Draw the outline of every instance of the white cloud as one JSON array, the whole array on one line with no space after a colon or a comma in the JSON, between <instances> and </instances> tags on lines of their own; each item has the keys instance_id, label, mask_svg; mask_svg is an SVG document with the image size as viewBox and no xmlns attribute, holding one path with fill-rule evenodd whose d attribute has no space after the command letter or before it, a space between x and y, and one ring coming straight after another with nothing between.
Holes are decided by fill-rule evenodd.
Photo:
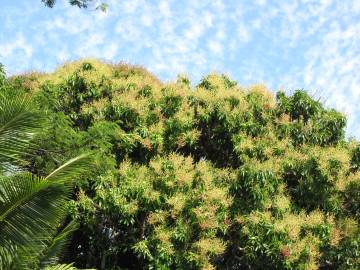
<instances>
[{"instance_id":1,"label":"white cloud","mask_svg":"<svg viewBox=\"0 0 360 270\"><path fill-rule=\"evenodd\" d=\"M257 0L254 2L258 5L262 6L266 4L266 0Z\"/></svg>"},{"instance_id":2,"label":"white cloud","mask_svg":"<svg viewBox=\"0 0 360 270\"><path fill-rule=\"evenodd\" d=\"M0 45L0 57L5 58L11 56L16 50L20 50L24 55L24 56L28 58L32 56L33 52L33 49L31 45L29 45L28 41L25 40L24 35L20 32L21 33L17 33L15 39L12 41L1 44Z\"/></svg>"},{"instance_id":3,"label":"white cloud","mask_svg":"<svg viewBox=\"0 0 360 270\"><path fill-rule=\"evenodd\" d=\"M226 35L224 27L221 27L216 33L216 38L219 40L224 40L226 37Z\"/></svg>"},{"instance_id":4,"label":"white cloud","mask_svg":"<svg viewBox=\"0 0 360 270\"><path fill-rule=\"evenodd\" d=\"M145 14L142 14L141 18L140 19L143 25L147 27L149 27L153 25L154 19L152 15L153 14L148 14L149 13Z\"/></svg>"},{"instance_id":5,"label":"white cloud","mask_svg":"<svg viewBox=\"0 0 360 270\"><path fill-rule=\"evenodd\" d=\"M210 27L213 25L213 18L211 13L207 11L203 13L204 24L205 26Z\"/></svg>"},{"instance_id":6,"label":"white cloud","mask_svg":"<svg viewBox=\"0 0 360 270\"><path fill-rule=\"evenodd\" d=\"M250 41L250 34L246 28L243 24L242 24L238 26L237 31L237 32L239 39L240 42L245 42L245 43Z\"/></svg>"},{"instance_id":7,"label":"white cloud","mask_svg":"<svg viewBox=\"0 0 360 270\"><path fill-rule=\"evenodd\" d=\"M192 23L189 28L185 33L185 37L190 40L195 40L199 38L200 38L204 31L204 26L200 23Z\"/></svg>"},{"instance_id":8,"label":"white cloud","mask_svg":"<svg viewBox=\"0 0 360 270\"><path fill-rule=\"evenodd\" d=\"M166 1L161 1L159 5L159 9L160 13L163 17L167 17L168 18L172 16L171 8L170 7L168 2Z\"/></svg>"},{"instance_id":9,"label":"white cloud","mask_svg":"<svg viewBox=\"0 0 360 270\"><path fill-rule=\"evenodd\" d=\"M131 1L121 1L121 10L126 13L132 14L135 13L139 6L141 1L137 0L133 0ZM119 5L119 1L117 0L116 2L116 0L112 2L111 6L115 6L115 7Z\"/></svg>"},{"instance_id":10,"label":"white cloud","mask_svg":"<svg viewBox=\"0 0 360 270\"><path fill-rule=\"evenodd\" d=\"M208 46L212 53L216 54L217 55L221 54L223 51L223 47L221 43L218 41L212 40L208 42Z\"/></svg>"},{"instance_id":11,"label":"white cloud","mask_svg":"<svg viewBox=\"0 0 360 270\"><path fill-rule=\"evenodd\" d=\"M1 33L7 33L0 36L0 61L8 65L13 72L34 67L50 68L58 62L79 57L94 56L115 61L127 60L133 63L144 65L163 79L175 78L177 72L186 72L196 82L207 72L216 69L221 72L229 70L241 82L265 82L275 89L280 86L286 89L303 88L312 90L323 97L327 104L345 112L349 115L349 131L360 131L360 110L357 106L360 102L360 14L360 0L302 0L274 1L258 0L244 4L234 1L213 0L193 1L152 1L138 0L130 1L108 0L110 7L107 13L81 10L69 6L66 0L58 1L57 8L45 13L43 7L31 8L31 13L23 12L30 4L26 1L20 1L16 5L9 1L13 7L0 12L4 22L0 27Z\"/></svg>"},{"instance_id":12,"label":"white cloud","mask_svg":"<svg viewBox=\"0 0 360 270\"><path fill-rule=\"evenodd\" d=\"M349 119L348 126L351 131L349 134L354 134L355 130L359 130L360 126L360 110L358 106L360 102L360 75L358 71L360 67L360 22L356 20L349 23L344 23L346 16L355 16L355 10L351 10L351 1L346 2L346 4L338 2L331 8L332 12L327 12L331 1L322 1L320 5L316 6L312 13L315 18L313 23L317 28L311 31L302 31L298 29L306 29L301 20L297 21L296 20L289 24L288 35L294 35L290 39L296 43L308 39L312 35L314 35L315 42L309 46L305 52L305 65L302 69L298 66L298 75L288 78L309 89L315 89L322 93L325 97L327 106L335 108L345 113Z\"/></svg>"},{"instance_id":13,"label":"white cloud","mask_svg":"<svg viewBox=\"0 0 360 270\"><path fill-rule=\"evenodd\" d=\"M62 49L64 50L59 51L57 55L57 59L61 62L64 62L70 59L70 54L66 49Z\"/></svg>"},{"instance_id":14,"label":"white cloud","mask_svg":"<svg viewBox=\"0 0 360 270\"><path fill-rule=\"evenodd\" d=\"M116 25L115 29L115 33L120 34L123 39L129 41L137 42L137 41L141 40L142 33L141 32L137 24L131 22L125 23L121 20L119 20Z\"/></svg>"},{"instance_id":15,"label":"white cloud","mask_svg":"<svg viewBox=\"0 0 360 270\"><path fill-rule=\"evenodd\" d=\"M103 57L108 60L113 60L115 56L119 49L119 48L118 44L114 43L110 43L105 46L104 51Z\"/></svg>"}]
</instances>

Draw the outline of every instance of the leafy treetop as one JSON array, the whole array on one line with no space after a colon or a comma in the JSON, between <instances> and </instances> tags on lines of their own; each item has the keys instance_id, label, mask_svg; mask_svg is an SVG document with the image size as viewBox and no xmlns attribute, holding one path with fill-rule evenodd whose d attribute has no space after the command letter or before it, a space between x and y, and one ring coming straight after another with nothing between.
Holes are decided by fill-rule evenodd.
<instances>
[{"instance_id":1,"label":"leafy treetop","mask_svg":"<svg viewBox=\"0 0 360 270\"><path fill-rule=\"evenodd\" d=\"M41 109L50 120L51 127L38 137L38 155L30 160L30 170L43 176L55 168L57 163L81 151L93 150L93 165L78 185L70 210L71 214L82 225L75 233L69 252L68 260L76 262L76 266L103 269L326 269L359 269L360 222L360 148L357 142L345 140L344 133L346 122L344 115L313 100L304 90L296 90L290 95L279 91L275 96L261 84L243 88L224 74L209 74L194 88L186 77L180 77L172 83L163 83L143 68L124 64L105 64L96 60L89 59L66 64L50 74L31 73L7 79L13 87L31 93Z\"/></svg>"}]
</instances>

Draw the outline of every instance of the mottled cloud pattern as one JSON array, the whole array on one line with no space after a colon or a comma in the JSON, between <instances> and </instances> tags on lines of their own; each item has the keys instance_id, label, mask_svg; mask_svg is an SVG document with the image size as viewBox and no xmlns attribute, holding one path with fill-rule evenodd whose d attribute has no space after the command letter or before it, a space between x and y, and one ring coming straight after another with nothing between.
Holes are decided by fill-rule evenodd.
<instances>
[{"instance_id":1,"label":"mottled cloud pattern","mask_svg":"<svg viewBox=\"0 0 360 270\"><path fill-rule=\"evenodd\" d=\"M300 88L308 89L316 98L320 98L326 105L342 111L348 116L348 135L360 138L360 33L360 0L294 0L284 1L258 0L254 1L220 0L185 1L167 0L154 1L144 0L108 0L110 7L107 13L91 10L80 10L69 6L65 0L58 0L58 4L53 10L44 8L40 0L24 1L2 0L0 12L0 60L6 67L9 75L35 69L49 71L65 61L89 56L115 62L123 61L143 65L164 80L173 80L178 73L187 74L195 84L208 72L217 71L226 73L243 85L254 83L264 83L274 90L282 89L289 91Z\"/></svg>"}]
</instances>

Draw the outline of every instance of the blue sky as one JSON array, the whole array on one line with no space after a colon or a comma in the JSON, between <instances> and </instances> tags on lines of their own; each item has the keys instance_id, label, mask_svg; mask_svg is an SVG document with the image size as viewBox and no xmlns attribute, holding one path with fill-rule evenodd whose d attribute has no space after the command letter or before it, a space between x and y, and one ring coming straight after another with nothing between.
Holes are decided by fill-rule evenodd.
<instances>
[{"instance_id":1,"label":"blue sky","mask_svg":"<svg viewBox=\"0 0 360 270\"><path fill-rule=\"evenodd\" d=\"M274 91L281 89L290 92L295 89L308 89L313 96L320 99L329 107L333 107L345 113L348 118L348 136L360 137L360 0L354 0L219 0L161 0L157 1L143 0L105 0L110 6L107 13L90 10L81 10L69 6L65 0L58 0L55 9L46 9L40 0L1 0L0 19L0 60L6 67L8 74L15 74L31 70L50 71L63 62L84 57L95 57L114 62L127 62L144 66L163 80L174 80L178 74L187 74L195 85L206 74L213 71L225 73L244 86L254 83L264 83Z\"/></svg>"}]
</instances>

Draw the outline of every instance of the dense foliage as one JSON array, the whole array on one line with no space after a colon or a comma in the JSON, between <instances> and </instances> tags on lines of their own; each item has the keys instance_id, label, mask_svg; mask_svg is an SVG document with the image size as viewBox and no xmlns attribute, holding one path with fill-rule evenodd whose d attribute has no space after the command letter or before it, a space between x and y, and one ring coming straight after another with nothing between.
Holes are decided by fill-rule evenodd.
<instances>
[{"instance_id":1,"label":"dense foliage","mask_svg":"<svg viewBox=\"0 0 360 270\"><path fill-rule=\"evenodd\" d=\"M69 201L73 186L73 180L83 172L87 162L85 156L80 156L69 161L50 173L45 178L33 175L26 171L26 162L25 157L33 154L35 147L31 140L40 129L46 127L43 117L28 96L14 88L7 82L3 68L0 64L0 270L45 269L71 270L76 268L69 264L56 265L62 256L62 252L71 233L78 228L75 222L68 223L65 219L68 215L66 206Z\"/></svg>"},{"instance_id":2,"label":"dense foliage","mask_svg":"<svg viewBox=\"0 0 360 270\"><path fill-rule=\"evenodd\" d=\"M59 163L80 152L92 150L94 162L77 187L70 209L71 214L81 225L74 235L67 260L76 262L76 266L107 269L360 269L360 171L360 147L356 142L344 140L345 117L341 113L324 107L302 90L294 91L290 96L278 91L275 98L262 84L244 88L224 75L212 74L204 78L198 86L192 87L188 79L182 76L174 83L163 83L142 68L123 64L115 65L88 60L67 64L50 74L32 73L8 79L13 87L32 94L39 107L49 118L51 127L37 137L37 155L30 159L29 169L36 174L45 175Z\"/></svg>"}]
</instances>

